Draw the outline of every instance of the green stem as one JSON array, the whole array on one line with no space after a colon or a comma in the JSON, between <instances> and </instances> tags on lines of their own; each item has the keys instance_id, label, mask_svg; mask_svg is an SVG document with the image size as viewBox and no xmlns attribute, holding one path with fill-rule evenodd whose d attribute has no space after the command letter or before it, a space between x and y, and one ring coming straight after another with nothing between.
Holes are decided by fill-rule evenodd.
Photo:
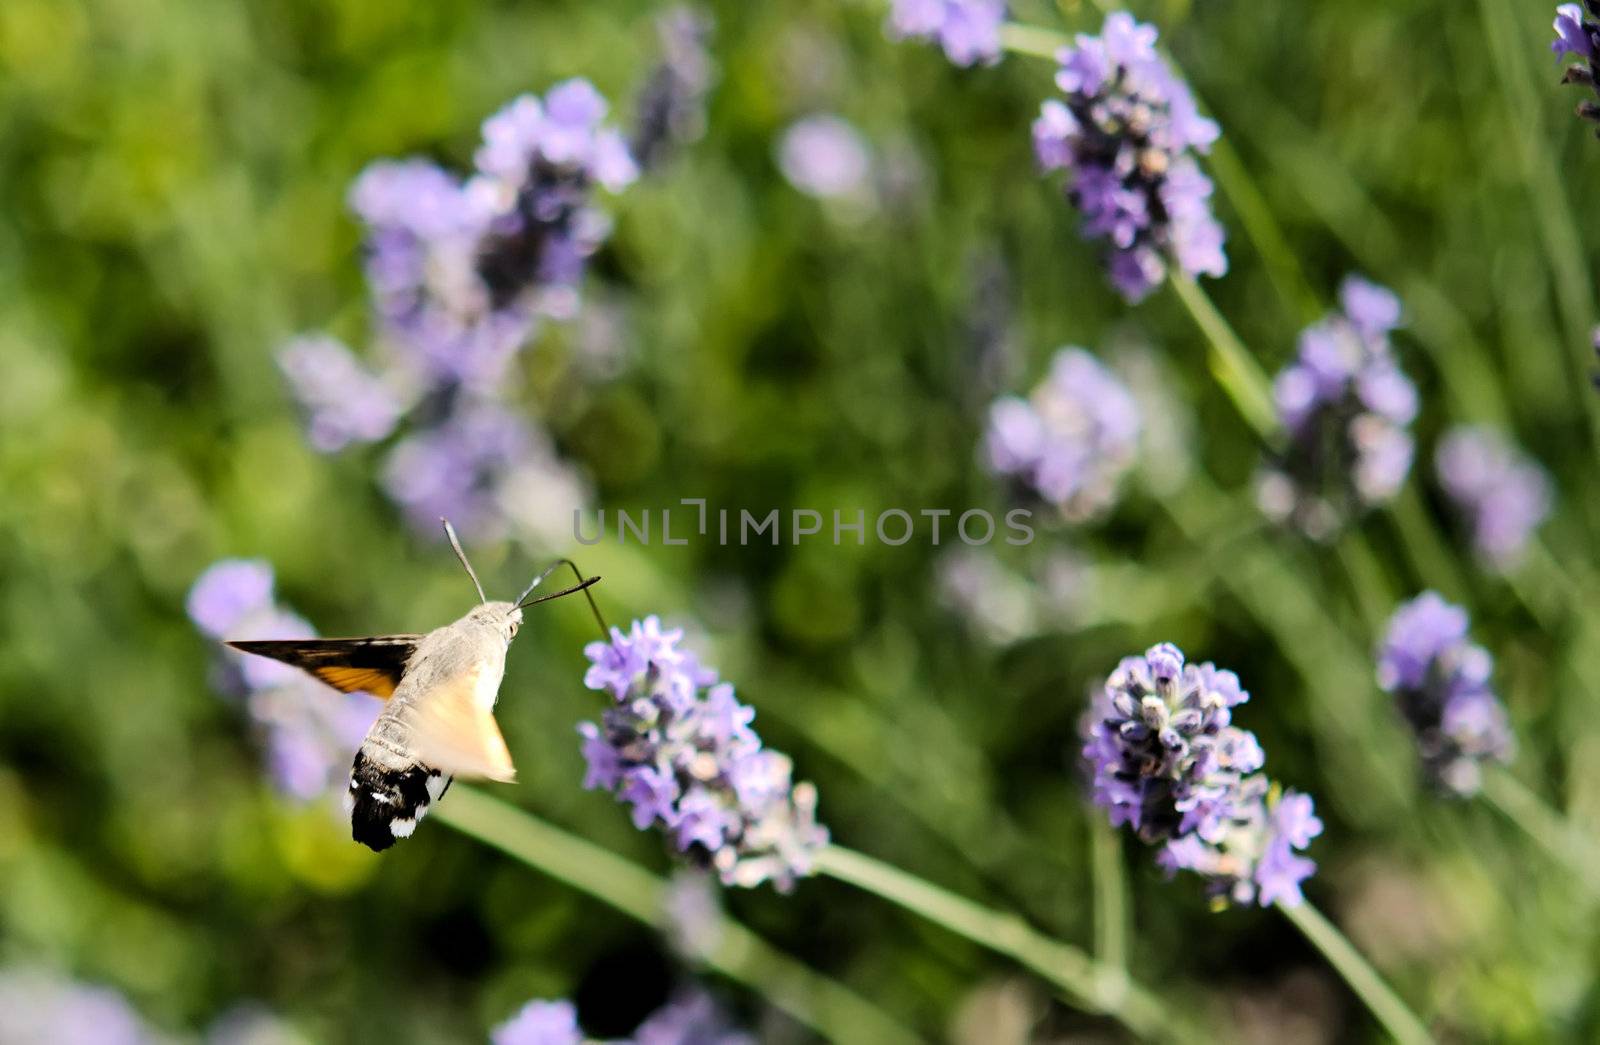
<instances>
[{"instance_id":1,"label":"green stem","mask_svg":"<svg viewBox=\"0 0 1600 1045\"><path fill-rule=\"evenodd\" d=\"M1556 285L1557 297L1569 350L1563 355L1576 365L1573 389L1581 412L1591 415L1586 377L1589 361L1589 329L1595 305L1578 225L1544 131L1540 100L1530 85L1526 64L1519 53L1523 35L1506 0L1480 0L1481 25L1503 95L1507 119L1526 177L1525 186Z\"/></svg>"},{"instance_id":2,"label":"green stem","mask_svg":"<svg viewBox=\"0 0 1600 1045\"><path fill-rule=\"evenodd\" d=\"M1193 279L1173 269L1168 280L1212 347L1208 362L1213 375L1247 422L1265 439L1278 429L1268 379L1258 363L1205 293Z\"/></svg>"},{"instance_id":3,"label":"green stem","mask_svg":"<svg viewBox=\"0 0 1600 1045\"><path fill-rule=\"evenodd\" d=\"M1484 771L1481 793L1485 800L1498 809L1583 883L1594 896L1600 899L1600 848L1592 844L1563 817L1506 770L1492 767Z\"/></svg>"},{"instance_id":4,"label":"green stem","mask_svg":"<svg viewBox=\"0 0 1600 1045\"><path fill-rule=\"evenodd\" d=\"M1243 225L1247 238L1253 243L1286 310L1302 324L1312 322L1322 314L1323 308L1266 200L1232 145L1227 138L1219 138L1211 147L1210 168L1223 195L1228 199Z\"/></svg>"},{"instance_id":5,"label":"green stem","mask_svg":"<svg viewBox=\"0 0 1600 1045\"><path fill-rule=\"evenodd\" d=\"M816 871L848 883L898 905L962 937L1012 958L1056 986L1076 1005L1115 1018L1141 1037L1195 1040L1195 1035L1175 1022L1157 999L1129 981L1125 972L1098 962L1078 949L1043 936L1015 915L993 911L866 855L833 844L818 854Z\"/></svg>"},{"instance_id":6,"label":"green stem","mask_svg":"<svg viewBox=\"0 0 1600 1045\"><path fill-rule=\"evenodd\" d=\"M654 928L663 926L666 881L617 855L472 788L457 783L447 801L438 804L431 817ZM717 947L704 959L710 968L761 993L770 1003L829 1040L865 1043L887 1042L912 1043L922 1040L869 1001L843 985L812 970L784 954L738 923L724 918Z\"/></svg>"},{"instance_id":7,"label":"green stem","mask_svg":"<svg viewBox=\"0 0 1600 1045\"><path fill-rule=\"evenodd\" d=\"M1127 942L1128 922L1125 877L1118 831L1100 816L1090 816L1091 863L1095 909L1096 956L1106 967L1125 971L1127 965Z\"/></svg>"},{"instance_id":8,"label":"green stem","mask_svg":"<svg viewBox=\"0 0 1600 1045\"><path fill-rule=\"evenodd\" d=\"M1328 960L1394 1038L1403 1045L1432 1042L1433 1038L1421 1021L1393 991L1339 930L1306 901L1293 906L1280 902L1277 906L1300 931Z\"/></svg>"},{"instance_id":9,"label":"green stem","mask_svg":"<svg viewBox=\"0 0 1600 1045\"><path fill-rule=\"evenodd\" d=\"M1351 586L1353 595L1368 633L1378 634L1394 605L1394 599L1383 571L1370 546L1356 530L1345 532L1335 548Z\"/></svg>"},{"instance_id":10,"label":"green stem","mask_svg":"<svg viewBox=\"0 0 1600 1045\"><path fill-rule=\"evenodd\" d=\"M1390 505L1390 515L1398 531L1407 555L1420 578L1448 599L1460 602L1468 592L1467 584L1450 553L1447 542L1428 513L1413 485L1408 484Z\"/></svg>"}]
</instances>

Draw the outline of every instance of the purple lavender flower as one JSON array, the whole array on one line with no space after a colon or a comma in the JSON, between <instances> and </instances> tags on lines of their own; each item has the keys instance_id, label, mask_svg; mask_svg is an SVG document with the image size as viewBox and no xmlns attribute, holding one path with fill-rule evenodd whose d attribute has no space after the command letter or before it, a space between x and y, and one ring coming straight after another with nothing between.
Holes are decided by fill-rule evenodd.
<instances>
[{"instance_id":1,"label":"purple lavender flower","mask_svg":"<svg viewBox=\"0 0 1600 1045\"><path fill-rule=\"evenodd\" d=\"M578 1045L585 1038L578 1025L576 1009L569 1001L534 1000L527 1003L512 1017L494 1028L490 1034L491 1045Z\"/></svg>"},{"instance_id":2,"label":"purple lavender flower","mask_svg":"<svg viewBox=\"0 0 1600 1045\"><path fill-rule=\"evenodd\" d=\"M1062 49L1056 82L1066 98L1046 101L1032 128L1036 155L1042 170L1066 172L1066 196L1084 214L1083 236L1106 242L1109 278L1127 300L1137 302L1164 278L1170 263L1186 274L1221 276L1227 271L1223 231L1210 212L1212 186L1193 158L1193 152L1206 153L1220 132L1215 122L1200 116L1193 95L1155 51L1156 28L1139 23L1124 11L1107 15L1100 37L1079 33L1075 46Z\"/></svg>"},{"instance_id":3,"label":"purple lavender flower","mask_svg":"<svg viewBox=\"0 0 1600 1045\"><path fill-rule=\"evenodd\" d=\"M1006 0L893 0L888 30L894 39L924 39L938 42L951 62L966 68L976 63L995 64L1001 55L1000 30L1006 15Z\"/></svg>"},{"instance_id":4,"label":"purple lavender flower","mask_svg":"<svg viewBox=\"0 0 1600 1045\"><path fill-rule=\"evenodd\" d=\"M1290 524L1317 541L1331 538L1353 515L1394 498L1409 472L1415 447L1408 429L1417 409L1417 392L1394 359L1388 335L1400 322L1400 302L1385 289L1352 275L1341 285L1341 310L1301 332L1297 360L1281 371L1274 382L1274 397L1288 443L1258 476L1258 502L1263 512L1276 522Z\"/></svg>"},{"instance_id":5,"label":"purple lavender flower","mask_svg":"<svg viewBox=\"0 0 1600 1045\"><path fill-rule=\"evenodd\" d=\"M486 182L472 192L453 175L424 160L374 162L356 179L349 193L349 205L366 226L366 275L377 319L387 340L398 349L402 360L431 380L487 387L498 381L512 356L531 333L533 317L520 310L490 308L487 290L476 270L480 244L486 237L495 212L494 187Z\"/></svg>"},{"instance_id":6,"label":"purple lavender flower","mask_svg":"<svg viewBox=\"0 0 1600 1045\"><path fill-rule=\"evenodd\" d=\"M1600 28L1595 19L1600 19L1600 5L1593 0L1584 0L1584 4L1570 3L1558 5L1553 25L1557 38L1550 46L1559 63L1568 53L1582 60L1567 67L1562 83L1583 85L1600 95ZM1590 97L1579 104L1577 114L1584 119L1600 123L1600 104Z\"/></svg>"},{"instance_id":7,"label":"purple lavender flower","mask_svg":"<svg viewBox=\"0 0 1600 1045\"><path fill-rule=\"evenodd\" d=\"M1348 321L1366 337L1381 338L1402 325L1402 307L1398 297L1390 290L1356 275L1348 275L1341 285L1339 294L1341 307Z\"/></svg>"},{"instance_id":8,"label":"purple lavender flower","mask_svg":"<svg viewBox=\"0 0 1600 1045\"><path fill-rule=\"evenodd\" d=\"M836 115L811 115L794 123L783 133L776 151L778 165L784 176L796 189L821 199L859 197L865 190L872 166L871 155L859 132L849 123Z\"/></svg>"},{"instance_id":9,"label":"purple lavender flower","mask_svg":"<svg viewBox=\"0 0 1600 1045\"><path fill-rule=\"evenodd\" d=\"M382 701L365 693L341 694L285 664L224 649L220 650L226 670L223 685L229 692L242 693L245 707L261 735L269 776L280 791L297 800L308 801L331 795L342 795L350 758L381 709ZM272 568L257 560L224 560L207 569L192 587L187 600L188 614L199 630L209 638L287 639L313 637L316 632L306 620L274 603Z\"/></svg>"},{"instance_id":10,"label":"purple lavender flower","mask_svg":"<svg viewBox=\"0 0 1600 1045\"><path fill-rule=\"evenodd\" d=\"M1299 854L1322 829L1309 796L1280 792L1261 771L1266 758L1254 734L1232 725L1232 709L1250 699L1234 674L1211 665L1186 663L1182 651L1170 644L1160 644L1140 656L1125 658L1093 699L1085 723L1084 757L1092 775L1092 796L1114 826L1128 825L1146 842L1163 846L1157 861L1170 872L1185 868L1203 876L1216 903L1299 904L1300 884L1315 871L1315 863Z\"/></svg>"},{"instance_id":11,"label":"purple lavender flower","mask_svg":"<svg viewBox=\"0 0 1600 1045\"><path fill-rule=\"evenodd\" d=\"M403 409L399 398L383 379L366 369L343 343L329 336L310 336L295 339L279 351L278 362L287 377L296 398L308 414L309 438L315 448L324 453L336 452L353 443L370 443L386 438L397 426Z\"/></svg>"},{"instance_id":12,"label":"purple lavender flower","mask_svg":"<svg viewBox=\"0 0 1600 1045\"><path fill-rule=\"evenodd\" d=\"M1592 27L1588 24L1582 8L1577 2L1557 5L1553 26L1558 38L1549 46L1559 60L1567 54L1573 54L1586 59L1596 58L1597 48Z\"/></svg>"},{"instance_id":13,"label":"purple lavender flower","mask_svg":"<svg viewBox=\"0 0 1600 1045\"><path fill-rule=\"evenodd\" d=\"M814 853L828 841L827 830L815 823L816 789L808 783L792 783L790 759L764 747L750 725L755 711L737 701L732 687L680 646L682 630L663 630L657 617L634 622L628 633L613 627L610 641L592 643L584 650L592 663L584 679L587 688L608 693L613 701L599 724L584 723L579 727L588 768L584 787L606 789L631 806L633 821L642 830L659 824L676 849L697 865L715 869L725 884L751 886L770 879L783 891L810 872Z\"/></svg>"},{"instance_id":14,"label":"purple lavender flower","mask_svg":"<svg viewBox=\"0 0 1600 1045\"><path fill-rule=\"evenodd\" d=\"M1502 571L1516 566L1531 535L1550 511L1551 485L1543 469L1488 428L1460 426L1445 434L1436 453L1436 469L1442 487L1461 513L1470 520L1478 554L1494 568Z\"/></svg>"},{"instance_id":15,"label":"purple lavender flower","mask_svg":"<svg viewBox=\"0 0 1600 1045\"><path fill-rule=\"evenodd\" d=\"M418 430L402 438L390 451L383 472L384 488L418 530L436 530L438 518L451 518L461 532L480 540L501 535L507 522L501 497L505 483L516 467L527 459L536 441L531 429L518 415L489 399L458 403L440 424Z\"/></svg>"},{"instance_id":16,"label":"purple lavender flower","mask_svg":"<svg viewBox=\"0 0 1600 1045\"><path fill-rule=\"evenodd\" d=\"M71 981L38 967L12 966L0 970L0 1042L47 1045L152 1045L161 1040L145 1023L130 1003L118 992L110 988Z\"/></svg>"},{"instance_id":17,"label":"purple lavender flower","mask_svg":"<svg viewBox=\"0 0 1600 1045\"><path fill-rule=\"evenodd\" d=\"M636 102L636 123L629 150L643 171L659 166L674 147L695 141L704 133L706 98L715 79L715 69L707 46L715 24L708 13L686 6L670 7L655 19L663 57L651 74Z\"/></svg>"},{"instance_id":18,"label":"purple lavender flower","mask_svg":"<svg viewBox=\"0 0 1600 1045\"><path fill-rule=\"evenodd\" d=\"M263 560L223 559L212 565L196 580L187 597L186 608L189 617L204 634L211 638L220 639L232 632L242 621L272 607L274 580L272 567Z\"/></svg>"},{"instance_id":19,"label":"purple lavender flower","mask_svg":"<svg viewBox=\"0 0 1600 1045\"><path fill-rule=\"evenodd\" d=\"M1006 396L992 404L982 454L991 473L1015 478L1033 493L1056 506L1068 520L1082 521L1104 512L1115 501L1117 486L1136 458L1141 421L1136 401L1121 381L1092 355L1080 348L1070 347L1057 351L1046 379L1034 388L1028 399Z\"/></svg>"},{"instance_id":20,"label":"purple lavender flower","mask_svg":"<svg viewBox=\"0 0 1600 1045\"><path fill-rule=\"evenodd\" d=\"M1508 762L1515 747L1506 714L1489 684L1494 664L1489 652L1467 639L1469 620L1465 611L1429 591L1402 605L1393 616L1379 654L1377 674L1380 687L1396 696L1399 708L1415 734L1426 779L1442 793L1457 797L1471 797L1481 786L1481 764L1487 760Z\"/></svg>"}]
</instances>

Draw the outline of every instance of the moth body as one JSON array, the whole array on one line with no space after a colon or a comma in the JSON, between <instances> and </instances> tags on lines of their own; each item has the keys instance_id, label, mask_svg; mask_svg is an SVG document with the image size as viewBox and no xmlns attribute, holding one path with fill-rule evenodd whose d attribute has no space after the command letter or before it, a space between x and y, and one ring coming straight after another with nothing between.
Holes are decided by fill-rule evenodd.
<instances>
[{"instance_id":1,"label":"moth body","mask_svg":"<svg viewBox=\"0 0 1600 1045\"><path fill-rule=\"evenodd\" d=\"M511 781L515 772L491 713L497 701L508 648L521 623L522 611L509 602L480 604L461 619L424 636L406 663L401 681L356 754L348 784L353 838L378 852L409 835L456 775Z\"/></svg>"}]
</instances>

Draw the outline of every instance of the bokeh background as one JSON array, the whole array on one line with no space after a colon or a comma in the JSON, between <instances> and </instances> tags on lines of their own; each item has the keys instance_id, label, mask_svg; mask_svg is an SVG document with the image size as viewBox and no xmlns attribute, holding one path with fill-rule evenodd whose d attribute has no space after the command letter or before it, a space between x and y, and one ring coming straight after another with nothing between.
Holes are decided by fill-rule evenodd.
<instances>
[{"instance_id":1,"label":"bokeh background","mask_svg":"<svg viewBox=\"0 0 1600 1045\"><path fill-rule=\"evenodd\" d=\"M1193 879L1165 880L1136 841L1100 839L1078 775L1076 734L1087 688L1122 656L1164 639L1240 673L1274 778L1316 795L1326 825L1309 894L1434 1025L1459 1040L1582 1041L1600 1038L1600 939L1582 883L1485 802L1446 803L1419 789L1407 733L1373 683L1372 646L1394 604L1436 584L1470 607L1520 739L1514 774L1580 825L1600 822L1600 680L1590 348L1600 152L1546 53L1550 4L1140 2L1221 127L1229 152L1214 164L1232 271L1207 289L1270 373L1352 270L1397 289L1409 317L1396 345L1424 400L1406 512L1376 513L1342 543L1316 547L1264 528L1250 490L1261 447L1207 374L1203 336L1168 289L1130 309L1109 289L1058 188L1036 175L1026 128L1051 86L1049 62L1011 54L995 68L955 69L932 47L886 39L882 7L863 2L705 3L715 25L704 134L607 205L616 229L590 269L578 318L544 326L506 391L592 489L591 507L659 510L692 496L735 509L1007 508L1004 488L975 463L987 402L1035 383L1055 347L1079 343L1144 375L1158 402L1139 466L1110 517L961 565L920 537L907 545L582 546L519 534L469 545L491 594L516 591L551 552L575 554L613 621L660 612L737 684L767 742L793 755L836 839L1091 947L1094 845L1127 884L1134 975L1225 1041L1376 1041L1380 1032L1319 955L1273 910L1212 913ZM261 557L277 570L279 596L328 635L427 630L466 611L471 592L444 544L409 527L377 483L381 450L312 450L272 354L297 332L330 329L360 346L370 330L347 185L373 159L417 154L465 166L484 118L512 96L585 75L626 126L660 48L652 5L616 2L5 0L0 23L0 975L111 987L161 1036L267 1033L302 1041L476 1041L530 997L573 997L591 1035L622 1036L681 984L698 979L763 1039L811 1040L748 986L701 973L657 932L434 822L381 859L350 843L336 807L277 795L246 715L213 687L216 652L184 616L188 586L220 556ZM836 881L726 894L729 913L927 1038L980 1042L1119 1039L1115 1023L1071 1009L1007 962ZM672 863L606 794L584 791L575 724L598 708L581 680L593 624L577 601L537 608L512 651L499 714L522 777L502 794L543 818L663 874ZM1482 569L1432 479L1433 437L1463 420L1500 425L1552 472L1558 505L1526 561L1507 579ZM774 154L786 127L823 112L857 128L871 168L851 199L817 200L786 181ZM1091 6L1016 0L1015 18L1059 31L1098 27Z\"/></svg>"}]
</instances>

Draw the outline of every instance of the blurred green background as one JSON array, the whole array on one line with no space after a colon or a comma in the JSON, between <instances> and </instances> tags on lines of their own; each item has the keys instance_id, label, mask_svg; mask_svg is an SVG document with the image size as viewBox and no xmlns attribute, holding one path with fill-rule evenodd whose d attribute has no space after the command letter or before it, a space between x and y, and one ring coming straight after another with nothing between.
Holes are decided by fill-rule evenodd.
<instances>
[{"instance_id":1,"label":"blurred green background","mask_svg":"<svg viewBox=\"0 0 1600 1045\"><path fill-rule=\"evenodd\" d=\"M1484 803L1445 804L1419 791L1405 731L1372 682L1371 648L1393 604L1431 584L1468 603L1521 740L1515 774L1582 824L1600 823L1600 665L1592 540L1599 517L1586 371L1600 215L1580 190L1600 176L1600 153L1545 52L1551 4L1141 2L1222 128L1234 165L1214 168L1233 270L1207 288L1270 373L1351 270L1395 287L1409 309L1400 358L1423 392L1410 522L1430 516L1450 543L1422 545L1399 513L1373 516L1352 540L1324 550L1263 531L1249 490L1260 447L1206 373L1203 338L1168 290L1129 310L1110 292L1057 189L1034 173L1027 126L1051 86L1049 63L1013 55L993 69L956 70L931 46L889 42L875 3L745 4L707 3L716 23L707 134L615 201L616 231L590 271L584 319L546 329L517 372L516 397L593 482L601 507L657 510L690 496L733 508L1006 508L973 456L989 398L1032 385L1059 344L1142 351L1158 363L1177 437L1148 451L1111 519L999 553L1018 574L1063 550L1082 568L1069 608L999 643L939 598L941 546L573 546L613 622L653 612L696 627L695 643L758 710L757 728L815 782L834 838L1090 945L1092 812L1080 795L1075 738L1086 688L1125 655L1162 639L1239 671L1274 778L1315 795L1326 823L1309 892L1420 1011L1462 1041L1600 1041L1600 938L1581 884ZM593 79L625 123L657 50L649 4L3 0L0 35L0 966L42 966L118 989L163 1033L194 1035L244 999L262 1004L311 1041L473 1041L531 996L575 996L592 1035L621 1036L693 972L652 931L435 823L380 859L351 844L336 811L275 796L244 717L208 684L214 653L183 616L187 587L218 556L263 557L278 570L280 596L329 635L429 629L466 611L470 593L444 546L411 534L375 483L376 452L313 453L271 355L289 335L326 327L362 344L369 328L346 185L372 159L418 153L465 166L484 118L508 98L576 74ZM969 1041L1118 1039L1114 1023L1072 1011L1011 965L843 884L820 880L726 896L730 911L783 949L871 998L921 1036ZM1135 977L1231 1041L1377 1040L1360 1003L1275 911L1210 912L1196 881L1164 882L1147 850L1125 839ZM574 724L598 708L580 682L593 622L569 601L535 610L511 656L499 713L521 773L512 801L662 872L670 861L607 795L585 792ZM1560 492L1538 551L1509 582L1481 573L1431 482L1432 436L1461 420L1502 425L1554 473ZM842 208L795 192L772 158L782 129L817 111L845 116L870 143L877 175L867 204ZM520 590L540 552L508 543L470 548L491 592ZM750 989L710 977L717 994L764 1038L808 1040ZM1097 10L1016 0L1014 18L1060 31L1099 27ZM621 364L599 376L583 365L587 337L610 337Z\"/></svg>"}]
</instances>

